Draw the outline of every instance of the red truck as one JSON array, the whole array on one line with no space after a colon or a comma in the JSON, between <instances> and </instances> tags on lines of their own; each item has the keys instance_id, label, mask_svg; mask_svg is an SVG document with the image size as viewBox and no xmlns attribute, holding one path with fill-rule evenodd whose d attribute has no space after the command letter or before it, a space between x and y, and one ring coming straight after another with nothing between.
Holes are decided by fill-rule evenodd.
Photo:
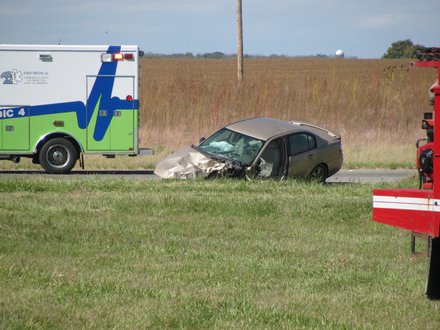
<instances>
[{"instance_id":1,"label":"red truck","mask_svg":"<svg viewBox=\"0 0 440 330\"><path fill-rule=\"evenodd\" d=\"M429 299L434 300L440 299L440 171L440 129L435 129L440 126L440 87L438 83L440 79L440 47L422 48L417 53L418 61L414 62L415 67L437 69L437 82L430 89L430 93L433 97L434 113L425 113L422 123L422 128L426 130L426 138L417 141L417 168L419 173L420 183L419 189L377 189L373 191L373 220L382 223L409 230L415 235L425 235L428 239L429 270L426 294Z\"/></svg>"}]
</instances>

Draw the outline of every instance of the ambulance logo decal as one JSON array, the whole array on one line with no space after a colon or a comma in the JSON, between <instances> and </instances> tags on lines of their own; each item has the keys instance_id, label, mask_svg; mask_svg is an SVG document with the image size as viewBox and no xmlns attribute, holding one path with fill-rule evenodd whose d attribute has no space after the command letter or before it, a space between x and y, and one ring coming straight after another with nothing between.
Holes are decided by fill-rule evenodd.
<instances>
[{"instance_id":1,"label":"ambulance logo decal","mask_svg":"<svg viewBox=\"0 0 440 330\"><path fill-rule=\"evenodd\" d=\"M3 80L2 84L16 84L22 81L22 72L15 69L12 69L14 70L2 72L0 76L1 80L2 78Z\"/></svg>"}]
</instances>

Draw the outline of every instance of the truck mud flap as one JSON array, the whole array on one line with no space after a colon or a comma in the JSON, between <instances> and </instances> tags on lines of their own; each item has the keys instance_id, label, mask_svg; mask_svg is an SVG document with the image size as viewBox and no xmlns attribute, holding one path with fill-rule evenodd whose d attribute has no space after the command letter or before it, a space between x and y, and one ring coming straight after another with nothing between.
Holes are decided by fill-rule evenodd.
<instances>
[{"instance_id":1,"label":"truck mud flap","mask_svg":"<svg viewBox=\"0 0 440 330\"><path fill-rule=\"evenodd\" d=\"M440 238L432 238L430 256L427 287L426 293L427 297L431 300L440 300Z\"/></svg>"}]
</instances>

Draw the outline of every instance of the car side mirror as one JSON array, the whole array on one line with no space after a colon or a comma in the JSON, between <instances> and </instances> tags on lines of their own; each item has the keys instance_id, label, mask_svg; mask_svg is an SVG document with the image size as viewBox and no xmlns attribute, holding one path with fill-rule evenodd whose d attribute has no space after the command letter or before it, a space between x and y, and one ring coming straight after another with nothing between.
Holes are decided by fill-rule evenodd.
<instances>
[{"instance_id":1,"label":"car side mirror","mask_svg":"<svg viewBox=\"0 0 440 330\"><path fill-rule=\"evenodd\" d=\"M206 140L206 138L205 137L201 137L199 141L199 145L200 144Z\"/></svg>"}]
</instances>

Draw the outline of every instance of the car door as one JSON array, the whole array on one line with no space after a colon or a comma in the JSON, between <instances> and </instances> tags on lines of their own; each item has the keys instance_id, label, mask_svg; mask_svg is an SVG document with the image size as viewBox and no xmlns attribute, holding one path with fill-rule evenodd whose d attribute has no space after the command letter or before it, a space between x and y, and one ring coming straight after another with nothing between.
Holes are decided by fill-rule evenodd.
<instances>
[{"instance_id":1,"label":"car door","mask_svg":"<svg viewBox=\"0 0 440 330\"><path fill-rule=\"evenodd\" d=\"M288 171L288 175L294 177L307 177L315 166L317 165L317 144L316 137L312 134L305 132L290 134L287 138L288 144L289 166Z\"/></svg>"},{"instance_id":2,"label":"car door","mask_svg":"<svg viewBox=\"0 0 440 330\"><path fill-rule=\"evenodd\" d=\"M258 168L255 174L262 178L281 178L285 176L287 167L287 148L286 143L284 138L278 138L267 143L263 148L263 150L258 160L257 159Z\"/></svg>"}]
</instances>

